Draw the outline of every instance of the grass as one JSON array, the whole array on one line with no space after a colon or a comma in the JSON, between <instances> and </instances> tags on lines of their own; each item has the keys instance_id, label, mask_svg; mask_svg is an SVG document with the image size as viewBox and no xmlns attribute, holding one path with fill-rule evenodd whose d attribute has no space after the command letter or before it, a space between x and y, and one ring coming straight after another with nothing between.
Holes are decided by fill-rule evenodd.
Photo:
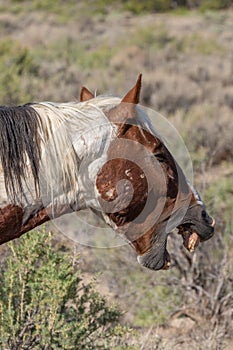
<instances>
[{"instance_id":1,"label":"grass","mask_svg":"<svg viewBox=\"0 0 233 350\"><path fill-rule=\"evenodd\" d=\"M166 29L165 25L161 24L156 24L152 26L139 27L134 30L127 38L125 42L123 41L124 46L128 44L132 45L136 45L142 49L148 48L155 51L163 49L167 44L173 40L170 36L167 29Z\"/></svg>"},{"instance_id":2,"label":"grass","mask_svg":"<svg viewBox=\"0 0 233 350\"><path fill-rule=\"evenodd\" d=\"M139 327L150 327L154 325L160 326L166 324L175 305L179 305L181 302L180 296L176 292L172 286L168 285L165 281L166 277L162 274L158 276L153 276L153 272L146 270L145 271L138 269L134 271L131 271L120 278L121 287L122 293L124 289L127 294L127 304L130 305L130 311L134 316L133 325ZM135 286L137 287L135 291Z\"/></svg>"},{"instance_id":3,"label":"grass","mask_svg":"<svg viewBox=\"0 0 233 350\"><path fill-rule=\"evenodd\" d=\"M220 220L224 220L226 227L226 232L229 236L232 231L233 220L232 222L233 214L233 168L231 172L226 176L222 177L220 181L218 180L211 183L207 190L205 194L205 199L208 207L212 208L213 214L218 216ZM232 164L225 163L225 168L232 169Z\"/></svg>"},{"instance_id":4,"label":"grass","mask_svg":"<svg viewBox=\"0 0 233 350\"><path fill-rule=\"evenodd\" d=\"M178 6L180 7L177 7L169 11L168 13L172 14L170 15L174 15L183 16L192 15L193 11L191 11L186 7L182 6Z\"/></svg>"},{"instance_id":5,"label":"grass","mask_svg":"<svg viewBox=\"0 0 233 350\"><path fill-rule=\"evenodd\" d=\"M210 55L216 53L219 55L223 55L227 52L226 51L225 47L221 44L218 43L215 36L206 36L202 34L198 33L193 33L190 35L186 35L181 39L176 41L175 44L177 50L183 53L192 52L197 54L206 55Z\"/></svg>"},{"instance_id":6,"label":"grass","mask_svg":"<svg viewBox=\"0 0 233 350\"><path fill-rule=\"evenodd\" d=\"M164 285L159 285L152 288L147 288L141 295L142 297L139 304L135 315L135 319L134 324L139 327L149 327L154 325L161 326L167 323L170 317L171 311L174 310L174 305L176 305L180 302L178 296L174 294L172 288Z\"/></svg>"},{"instance_id":7,"label":"grass","mask_svg":"<svg viewBox=\"0 0 233 350\"><path fill-rule=\"evenodd\" d=\"M2 12L9 12L17 14L26 12L37 11L48 13L56 15L59 20L64 23L70 19L79 18L79 11L81 10L83 14L96 15L106 15L114 10L116 12L130 11L132 14L139 15L146 13L163 12L169 12L174 11L175 14L182 15L187 14L190 9L197 8L201 11L204 12L212 10L219 10L230 7L232 4L231 0L206 0L198 2L187 2L186 7L182 3L175 6L172 0L148 0L144 1L134 0L123 0L119 1L113 0L96 0L98 1L88 0L85 2L78 2L74 0L66 0L68 1L60 0L16 0L9 0L4 2L4 4L0 4L0 8Z\"/></svg>"},{"instance_id":8,"label":"grass","mask_svg":"<svg viewBox=\"0 0 233 350\"><path fill-rule=\"evenodd\" d=\"M205 0L204 2L203 0L200 6L200 11L205 12L205 11L214 10L220 10L231 6L232 5L232 1L230 0Z\"/></svg>"},{"instance_id":9,"label":"grass","mask_svg":"<svg viewBox=\"0 0 233 350\"><path fill-rule=\"evenodd\" d=\"M18 41L8 38L0 40L0 99L2 103L9 104L16 104L21 102L27 102L31 97L30 89L31 89L33 77L36 77L38 74L38 66L33 59L28 49L20 45ZM23 83L28 84L28 86L23 87Z\"/></svg>"},{"instance_id":10,"label":"grass","mask_svg":"<svg viewBox=\"0 0 233 350\"><path fill-rule=\"evenodd\" d=\"M172 1L170 0L156 0L136 1L128 0L123 3L123 9L126 10L130 11L133 13L138 15L144 13L158 12L162 12L167 11L171 9Z\"/></svg>"},{"instance_id":11,"label":"grass","mask_svg":"<svg viewBox=\"0 0 233 350\"><path fill-rule=\"evenodd\" d=\"M68 37L69 38L63 37L65 38L61 38L55 42L48 44L46 48L36 48L34 54L36 56L40 58L37 60L45 60L49 61L54 60L61 61L65 62L67 66L74 65L83 70L91 70L104 68L109 65L110 60L115 50L106 43L102 43L94 48L90 47L88 42L84 43L80 42Z\"/></svg>"}]
</instances>

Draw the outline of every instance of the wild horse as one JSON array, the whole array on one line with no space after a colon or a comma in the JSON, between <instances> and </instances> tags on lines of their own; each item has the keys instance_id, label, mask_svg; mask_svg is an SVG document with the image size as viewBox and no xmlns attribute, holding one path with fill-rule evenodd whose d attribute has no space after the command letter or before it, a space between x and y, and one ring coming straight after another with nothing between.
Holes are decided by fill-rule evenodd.
<instances>
[{"instance_id":1,"label":"wild horse","mask_svg":"<svg viewBox=\"0 0 233 350\"><path fill-rule=\"evenodd\" d=\"M177 227L183 236L184 244L191 251L199 242L210 238L214 231L214 220L209 217L199 195L186 179L182 171L160 137L153 128L147 115L138 104L141 86L141 74L135 85L123 98L100 96L96 97L83 86L80 96L80 102L60 103L45 102L13 107L0 106L0 244L21 236L24 233L49 220L71 212L89 208L95 212L118 233L124 237L136 250L139 263L151 269L157 270L170 267L170 257L166 247L168 234Z\"/></svg>"}]
</instances>

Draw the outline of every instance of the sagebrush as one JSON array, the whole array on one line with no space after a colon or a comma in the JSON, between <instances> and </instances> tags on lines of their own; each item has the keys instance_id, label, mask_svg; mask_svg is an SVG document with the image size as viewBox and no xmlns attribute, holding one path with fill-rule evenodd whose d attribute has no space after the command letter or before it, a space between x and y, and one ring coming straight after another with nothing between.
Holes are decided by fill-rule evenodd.
<instances>
[{"instance_id":1,"label":"sagebrush","mask_svg":"<svg viewBox=\"0 0 233 350\"><path fill-rule=\"evenodd\" d=\"M76 267L77 259L69 253L56 251L52 246L51 234L37 231L25 235L17 242L12 242L8 244L10 252L0 270L0 343L1 349L22 350L79 349L106 349L113 348L120 343L120 339L127 330L119 324L121 313L116 306L108 305L105 298L96 291L93 283L83 283L81 272Z\"/></svg>"}]
</instances>

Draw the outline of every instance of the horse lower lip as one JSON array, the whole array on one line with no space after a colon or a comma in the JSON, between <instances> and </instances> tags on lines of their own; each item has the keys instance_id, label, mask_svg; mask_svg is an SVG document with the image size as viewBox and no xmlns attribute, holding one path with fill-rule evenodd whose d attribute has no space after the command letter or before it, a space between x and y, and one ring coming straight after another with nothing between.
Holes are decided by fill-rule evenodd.
<instances>
[{"instance_id":1,"label":"horse lower lip","mask_svg":"<svg viewBox=\"0 0 233 350\"><path fill-rule=\"evenodd\" d=\"M166 270L170 268L171 264L171 260L170 255L167 250L166 248L165 253L165 261L164 265L162 269Z\"/></svg>"}]
</instances>

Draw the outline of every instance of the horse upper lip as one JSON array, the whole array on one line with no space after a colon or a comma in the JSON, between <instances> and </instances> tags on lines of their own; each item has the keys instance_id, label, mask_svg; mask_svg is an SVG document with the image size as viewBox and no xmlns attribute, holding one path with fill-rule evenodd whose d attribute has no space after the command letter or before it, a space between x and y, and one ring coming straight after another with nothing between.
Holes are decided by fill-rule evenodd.
<instances>
[{"instance_id":1,"label":"horse upper lip","mask_svg":"<svg viewBox=\"0 0 233 350\"><path fill-rule=\"evenodd\" d=\"M211 218L212 220L211 226L214 227L216 222L214 218Z\"/></svg>"}]
</instances>

